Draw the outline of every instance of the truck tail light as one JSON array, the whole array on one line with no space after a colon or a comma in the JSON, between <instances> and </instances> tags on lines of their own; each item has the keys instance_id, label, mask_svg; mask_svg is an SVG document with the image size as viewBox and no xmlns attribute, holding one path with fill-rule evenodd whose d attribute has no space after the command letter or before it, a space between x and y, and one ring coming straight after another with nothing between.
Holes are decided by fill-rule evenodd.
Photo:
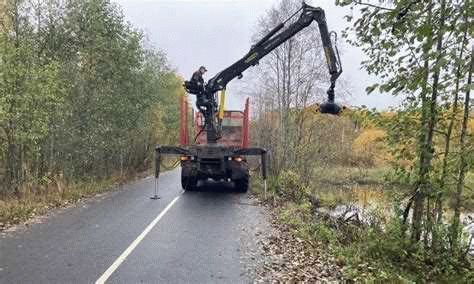
<instances>
[{"instance_id":1,"label":"truck tail light","mask_svg":"<svg viewBox=\"0 0 474 284\"><path fill-rule=\"evenodd\" d=\"M240 162L244 161L243 160L243 158L239 156L231 158L235 161Z\"/></svg>"}]
</instances>

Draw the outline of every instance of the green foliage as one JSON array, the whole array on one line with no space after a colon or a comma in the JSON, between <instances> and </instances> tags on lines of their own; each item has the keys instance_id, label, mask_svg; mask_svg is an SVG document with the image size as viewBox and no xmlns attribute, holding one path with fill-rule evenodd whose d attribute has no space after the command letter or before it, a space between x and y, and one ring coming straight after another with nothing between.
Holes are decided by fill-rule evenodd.
<instances>
[{"instance_id":1,"label":"green foliage","mask_svg":"<svg viewBox=\"0 0 474 284\"><path fill-rule=\"evenodd\" d=\"M362 279L369 280L385 281L389 280L393 281L403 279L416 282L435 281L442 279L445 281L472 281L472 273L468 273L472 265L468 261L455 257L447 250L438 251L436 254L427 254L421 244L412 244L404 235L405 228L398 218L394 218L384 225L384 230L369 228L360 228L358 233L359 237L349 244L341 244L336 251L346 260L346 273L353 279L357 281Z\"/></svg>"},{"instance_id":2,"label":"green foliage","mask_svg":"<svg viewBox=\"0 0 474 284\"><path fill-rule=\"evenodd\" d=\"M287 205L283 207L281 211L279 216L282 221L296 229L301 230L305 225L310 224L311 214L311 204L307 202L297 203L290 201Z\"/></svg>"},{"instance_id":3,"label":"green foliage","mask_svg":"<svg viewBox=\"0 0 474 284\"><path fill-rule=\"evenodd\" d=\"M472 265L465 257L466 243L456 244L462 238L459 213L472 203L472 162L473 152L472 125L469 91L472 87L472 53L471 44L473 1L359 1L341 0L336 3L357 10L345 18L352 25L343 33L349 43L362 49L366 56L361 66L369 73L378 76L378 83L365 87L368 94L386 93L404 97L402 104L389 112L379 112L362 107L343 112L344 118L331 119L315 113L316 107L298 104L298 95L289 94L277 102L290 101L295 107L287 108L268 99L263 93L255 136L259 144L272 151L273 180L280 182L271 187L274 203L281 208L281 221L287 223L301 236L314 241L321 240L345 262L346 275L357 281L400 282L473 282ZM386 175L387 180L374 183L376 190L371 191L362 186L368 179L368 166L375 166L380 158L387 160L391 168ZM365 218L342 218L328 214L356 202L356 208L364 207ZM358 178L351 178L342 171L341 167L358 167ZM368 200L381 206L374 209L357 201L373 194ZM279 62L273 62L273 70L279 70ZM269 93L274 97L277 90Z\"/></svg>"},{"instance_id":4,"label":"green foliage","mask_svg":"<svg viewBox=\"0 0 474 284\"><path fill-rule=\"evenodd\" d=\"M302 181L300 174L290 170L284 170L278 178L271 177L267 199L277 206L278 220L289 226L297 236L314 244L320 243L332 253L343 267L345 276L357 282L373 281L416 282L434 281L461 282L472 282L472 265L461 252L453 255L450 249L449 228L446 224L434 227L440 237L439 250L435 252L427 252L422 243L412 243L402 222L403 206L399 201L407 192L398 184L393 185L393 192L383 179L391 170L375 169L368 171L366 179L362 179L360 171L356 168L350 169L336 168L318 169L318 175L312 178L309 184ZM356 201L361 206L366 203L363 222L352 219L340 218L327 213ZM254 178L252 189L262 196L262 187ZM369 180L371 188L366 188L358 184L366 184ZM469 240L464 236L464 242Z\"/></svg>"},{"instance_id":5,"label":"green foliage","mask_svg":"<svg viewBox=\"0 0 474 284\"><path fill-rule=\"evenodd\" d=\"M472 51L469 44L469 36L472 32L469 20L472 16L472 3L468 1L380 1L376 4L370 4L353 1L336 1L340 5L359 10L360 16L347 18L353 25L345 30L344 36L350 43L361 48L367 56L362 65L368 72L379 77L379 82L366 88L367 93L386 92L395 96L402 95L406 98L391 121L384 124L396 174L397 182L413 187L412 202L407 202L407 211L413 210L411 225L412 241L417 244L423 237L426 251L437 250L439 236L432 228L445 222L443 212L446 200L452 199L457 201L450 206L455 213L452 223L454 227L458 226L465 180L465 173L469 171L468 162L473 145L464 138L459 140L455 137L469 137L467 127L459 127L461 120L466 125L470 115L469 104L469 83L466 79L472 75ZM464 106L464 119L457 113ZM464 103L460 103L464 92ZM453 232L452 239L456 239Z\"/></svg>"},{"instance_id":6,"label":"green foliage","mask_svg":"<svg viewBox=\"0 0 474 284\"><path fill-rule=\"evenodd\" d=\"M105 178L117 173L141 171L149 168L153 146L157 143L175 144L178 126L178 98L182 93L181 81L170 67L164 53L145 48L142 33L126 23L119 7L107 0L67 1L53 0L33 5L28 1L7 1L0 29L0 141L0 180L2 193L20 193L22 184L27 183L36 184L58 175L73 180L85 177Z\"/></svg>"},{"instance_id":7,"label":"green foliage","mask_svg":"<svg viewBox=\"0 0 474 284\"><path fill-rule=\"evenodd\" d=\"M352 223L339 221L329 218L323 214L314 215L314 211L310 203L306 201L301 203L289 202L283 204L278 213L279 221L289 226L297 236L309 241L323 243L336 257L343 266L345 276L357 282L385 281L396 282L423 282L427 281L460 282L466 283L472 281L474 276L471 271L473 265L464 259L453 257L448 249L447 239L443 240L444 249L435 254L427 254L421 245L413 244L404 236L405 228L399 217L392 218L387 221L381 221L382 216L374 211L370 222L362 225L356 225ZM438 228L443 231L448 228Z\"/></svg>"},{"instance_id":8,"label":"green foliage","mask_svg":"<svg viewBox=\"0 0 474 284\"><path fill-rule=\"evenodd\" d=\"M294 172L295 171L287 170L282 172L279 176L279 182L278 180L279 190L280 196L287 200L299 203L303 202L310 194L310 188L304 184L301 180L301 176Z\"/></svg>"}]
</instances>

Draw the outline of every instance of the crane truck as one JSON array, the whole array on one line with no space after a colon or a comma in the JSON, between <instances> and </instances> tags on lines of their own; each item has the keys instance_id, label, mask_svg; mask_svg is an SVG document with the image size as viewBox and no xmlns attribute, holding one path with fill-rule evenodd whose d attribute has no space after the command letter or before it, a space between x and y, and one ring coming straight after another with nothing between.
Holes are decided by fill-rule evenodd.
<instances>
[{"instance_id":1,"label":"crane truck","mask_svg":"<svg viewBox=\"0 0 474 284\"><path fill-rule=\"evenodd\" d=\"M169 146L157 145L155 149L155 186L159 177L161 159L162 155L180 155L182 169L181 180L183 189L189 191L196 190L200 180L211 179L232 182L239 191L247 191L249 182L249 169L246 158L248 156L260 156L262 175L266 186L267 168L267 150L257 147L248 147L248 143L239 144L222 143L229 139L226 127L236 122L232 118L232 111L224 111L224 99L217 101L217 96L220 92L221 98L225 98L225 90L228 83L235 78L242 78L242 73L249 68L258 64L261 59L314 22L318 25L330 77L330 85L327 91L327 101L320 105L320 112L334 115L338 115L341 111L341 107L335 103L334 89L336 81L342 72L342 68L336 44L332 44L331 35L336 36L335 32L328 32L324 9L303 2L301 8L289 18L276 26L250 48L249 52L240 59L214 76L203 86L198 87L190 81L184 81L184 87L187 93L206 98L207 104L200 104L198 99L197 106L199 111L196 118L200 120L198 137L199 143L191 143L181 140L181 146ZM289 20L299 14L298 18L289 25ZM247 131L247 140L249 131L242 128L241 134ZM245 113L248 120L248 103Z\"/></svg>"}]
</instances>

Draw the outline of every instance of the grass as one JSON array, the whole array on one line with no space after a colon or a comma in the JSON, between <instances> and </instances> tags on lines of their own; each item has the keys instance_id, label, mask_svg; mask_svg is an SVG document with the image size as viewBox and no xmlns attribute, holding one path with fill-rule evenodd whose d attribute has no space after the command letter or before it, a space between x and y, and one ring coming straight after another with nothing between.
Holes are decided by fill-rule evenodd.
<instances>
[{"instance_id":1,"label":"grass","mask_svg":"<svg viewBox=\"0 0 474 284\"><path fill-rule=\"evenodd\" d=\"M385 176L391 172L388 168L375 168L363 169L356 167L336 167L327 169L318 169L312 183L312 194L318 197L320 202L320 206L324 207L333 208L342 204L351 204L355 203L359 206L363 208L369 207L372 203L384 204L393 193L394 195L393 186L385 182Z\"/></svg>"},{"instance_id":2,"label":"grass","mask_svg":"<svg viewBox=\"0 0 474 284\"><path fill-rule=\"evenodd\" d=\"M347 167L338 166L339 167L320 168L316 168L313 180L317 183L327 186L346 186L355 184L362 185L377 185L385 183L384 178L389 172L389 168L382 167L378 168Z\"/></svg>"},{"instance_id":3,"label":"grass","mask_svg":"<svg viewBox=\"0 0 474 284\"><path fill-rule=\"evenodd\" d=\"M279 222L288 225L297 236L311 243L322 243L336 258L338 263L343 264L343 271L346 277L357 282L394 282L398 283L436 281L451 283L461 283L473 281L472 263L456 259L448 253L441 253L437 255L426 255L423 249L412 245L403 236L399 221L393 217L394 196L407 191L393 184L387 184L384 177L390 173L388 168L366 169L343 167L324 169L317 169L315 177L311 181L309 195L305 198L289 199L281 187L282 182L274 178L269 180L269 188L266 200L272 202ZM350 223L346 224L323 218L321 214L315 213L314 202L316 195L318 200L318 206L330 209L343 204L356 204L371 213L370 223L362 225ZM469 173L466 180L466 189L464 193L465 209L472 208L474 194L470 189L474 180L474 173ZM252 191L262 198L263 187L258 179L253 179Z\"/></svg>"},{"instance_id":4,"label":"grass","mask_svg":"<svg viewBox=\"0 0 474 284\"><path fill-rule=\"evenodd\" d=\"M54 208L64 207L75 203L84 198L91 197L109 191L118 189L118 186L123 180L117 177L100 180L89 180L79 181L68 184L61 182L50 183L49 185L40 187L24 186L20 197L16 196L4 196L0 201L0 230L16 224L22 223L32 218L46 214L50 210Z\"/></svg>"}]
</instances>

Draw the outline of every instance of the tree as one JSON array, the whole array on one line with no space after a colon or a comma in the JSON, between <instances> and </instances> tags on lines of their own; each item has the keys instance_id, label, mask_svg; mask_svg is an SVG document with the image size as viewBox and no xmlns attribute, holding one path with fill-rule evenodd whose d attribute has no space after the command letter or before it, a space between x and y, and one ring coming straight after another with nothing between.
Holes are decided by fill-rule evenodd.
<instances>
[{"instance_id":1,"label":"tree","mask_svg":"<svg viewBox=\"0 0 474 284\"><path fill-rule=\"evenodd\" d=\"M11 1L6 3L6 11L0 41L2 51L0 55L0 65L3 71L0 75L0 87L2 91L1 109L5 110L0 118L0 126L6 146L7 175L5 181L7 185L17 191L20 183L26 181L29 167L37 157L37 144L48 132L48 124L51 118L52 114L49 110L61 102L62 87L58 79L59 75L59 70L57 62L52 61L42 67L38 62L35 52L35 42L33 38L33 28L28 18L28 4L23 1Z\"/></svg>"},{"instance_id":2,"label":"tree","mask_svg":"<svg viewBox=\"0 0 474 284\"><path fill-rule=\"evenodd\" d=\"M47 183L59 176L72 180L91 177L106 178L117 172L123 173L144 170L149 166L152 147L157 142L170 143L177 135L178 110L178 96L181 89L181 81L170 67L164 53L144 48L143 34L126 22L119 7L107 0L65 0L29 1L7 0L0 20L0 148L0 169L6 167L5 176L1 170L1 192L19 191L20 187ZM161 114L159 121L154 121L156 112Z\"/></svg>"},{"instance_id":3,"label":"tree","mask_svg":"<svg viewBox=\"0 0 474 284\"><path fill-rule=\"evenodd\" d=\"M474 54L474 47L471 48L471 60L469 66L468 80L467 85L464 103L464 107L461 132L460 135L460 149L458 175L458 179L456 184L456 188L454 208L454 214L451 229L451 239L452 251L458 252L459 248L459 233L460 217L462 202L462 193L464 189L465 176L469 169L470 165L472 165L472 161L466 153L468 153L469 142L467 141L469 133L468 132L468 124L470 113L470 95L472 80L472 76L474 61L473 52Z\"/></svg>"},{"instance_id":4,"label":"tree","mask_svg":"<svg viewBox=\"0 0 474 284\"><path fill-rule=\"evenodd\" d=\"M439 172L438 167L444 164L443 171L453 171L443 163L439 163L437 159L444 154L439 152L435 144L441 134L448 146L445 158L449 156L449 142L453 136L443 134L442 127L446 124L444 115L446 108L458 102L457 94L459 89L469 85L465 80L468 62L464 56L466 27L467 21L462 21L466 13L472 9L469 1L434 1L430 0L420 1L384 1L376 3L345 0L337 2L341 5L349 5L360 8L361 16L355 18L348 16L348 20L353 23L353 27L346 31L346 36L351 43L361 47L368 57L362 64L366 70L380 77L381 83L367 87L368 93L377 90L407 97L403 112L412 116L397 116L404 119L394 126L402 129L391 133L403 133L405 128L411 128L410 135L419 137L415 143L418 155L414 156L417 166L409 169L410 181L414 190L405 212L405 220L410 209L414 209L411 220L411 239L415 244L423 237L427 249L437 236L433 235L433 225L436 219L433 213L433 207L439 207L434 211L441 212L442 192L447 190L444 178L448 173L442 173L442 183L437 183L434 173ZM467 149L459 149L464 156ZM354 32L355 37L350 37L349 32ZM451 116L451 121L457 117Z\"/></svg>"},{"instance_id":5,"label":"tree","mask_svg":"<svg viewBox=\"0 0 474 284\"><path fill-rule=\"evenodd\" d=\"M316 25L311 25L273 51L266 57L262 59L258 67L254 71L257 79L250 88L256 90L254 96L257 98L255 102L258 115L267 118L258 121L262 122L266 121L264 125L256 125L261 129L258 143L264 145L272 151L272 165L276 173L288 166L295 163L298 159L298 153L290 150L301 143L303 138L303 125L307 114L302 110L310 106L318 98L324 95L326 90L319 87L328 85L328 77L319 32ZM287 19L300 8L301 1L283 0L267 12L265 16L259 20L259 29L253 37L258 40L280 23Z\"/></svg>"}]
</instances>

